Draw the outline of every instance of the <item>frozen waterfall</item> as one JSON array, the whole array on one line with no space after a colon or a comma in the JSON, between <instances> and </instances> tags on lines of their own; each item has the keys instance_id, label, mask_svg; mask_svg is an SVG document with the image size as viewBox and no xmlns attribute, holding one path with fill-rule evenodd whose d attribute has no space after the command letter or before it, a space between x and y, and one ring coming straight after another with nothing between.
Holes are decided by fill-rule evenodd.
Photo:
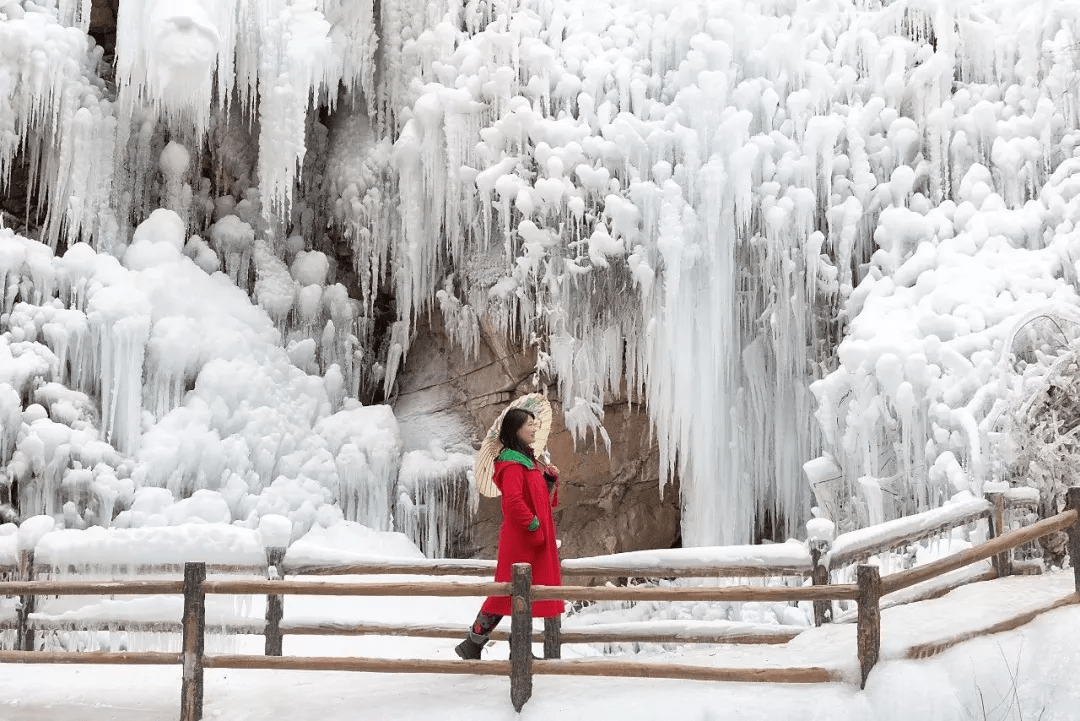
<instances>
[{"instance_id":1,"label":"frozen waterfall","mask_svg":"<svg viewBox=\"0 0 1080 721\"><path fill-rule=\"evenodd\" d=\"M842 499L853 516L868 513L866 492L887 491L891 515L937 505L956 493L977 493L998 457L996 419L1025 386L1007 360L1018 322L1040 308L1075 307L1079 8L1061 2L1035 6L1003 0L686 1L626 0L290 0L121 2L113 57L90 39L90 4L73 0L0 2L0 191L25 194L24 212L0 214L0 418L0 464L31 512L68 513L72 524L168 524L165 489L197 517L255 526L263 513L290 517L295 534L348 517L380 529L403 528L430 553L442 553L476 500L462 494L469 454L443 445L404 447L388 407L421 315L439 311L454 342L475 356L483 331L537 352L536 383L559 401L580 453L606 449L605 406L619 399L646 404L662 458L662 483L678 475L683 496L683 541L696 546L795 534L814 504L802 465L820 456L839 469Z\"/></svg>"}]
</instances>

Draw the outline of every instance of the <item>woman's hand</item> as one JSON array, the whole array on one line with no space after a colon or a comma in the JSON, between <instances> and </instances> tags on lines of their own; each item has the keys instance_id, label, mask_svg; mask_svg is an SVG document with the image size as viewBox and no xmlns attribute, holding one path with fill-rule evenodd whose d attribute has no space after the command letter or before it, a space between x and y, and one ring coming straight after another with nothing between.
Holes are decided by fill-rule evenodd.
<instances>
[{"instance_id":1,"label":"woman's hand","mask_svg":"<svg viewBox=\"0 0 1080 721\"><path fill-rule=\"evenodd\" d=\"M557 479L559 478L559 469L553 464L548 464L541 468L542 473L546 475L550 475Z\"/></svg>"}]
</instances>

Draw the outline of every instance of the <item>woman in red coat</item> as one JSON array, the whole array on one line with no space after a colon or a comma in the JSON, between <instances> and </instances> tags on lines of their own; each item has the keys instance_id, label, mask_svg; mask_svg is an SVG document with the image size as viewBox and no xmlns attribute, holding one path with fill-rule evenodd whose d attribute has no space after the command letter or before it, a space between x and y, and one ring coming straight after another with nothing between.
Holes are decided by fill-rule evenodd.
<instances>
[{"instance_id":1,"label":"woman in red coat","mask_svg":"<svg viewBox=\"0 0 1080 721\"><path fill-rule=\"evenodd\" d=\"M495 582L511 581L511 566L516 563L531 563L533 585L561 586L561 576L552 510L557 504L558 469L552 465L543 465L536 460L531 447L536 435L536 420L531 412L513 407L504 416L499 436L503 449L497 457L494 466L494 482L501 492L503 517L499 538ZM503 617L511 613L509 596L494 596L486 599L466 639L455 648L462 659L479 659L491 633ZM539 600L532 603L532 617L544 618L557 616L564 612L564 602L560 600Z\"/></svg>"}]
</instances>

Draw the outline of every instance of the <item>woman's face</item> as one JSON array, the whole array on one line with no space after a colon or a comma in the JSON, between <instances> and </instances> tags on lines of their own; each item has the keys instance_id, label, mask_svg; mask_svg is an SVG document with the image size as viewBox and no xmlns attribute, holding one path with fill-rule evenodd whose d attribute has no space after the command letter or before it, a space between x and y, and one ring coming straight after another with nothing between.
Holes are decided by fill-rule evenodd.
<instances>
[{"instance_id":1,"label":"woman's face","mask_svg":"<svg viewBox=\"0 0 1080 721\"><path fill-rule=\"evenodd\" d=\"M537 421L533 418L529 417L526 421L517 431L517 437L527 445L531 446L535 439L537 427Z\"/></svg>"}]
</instances>

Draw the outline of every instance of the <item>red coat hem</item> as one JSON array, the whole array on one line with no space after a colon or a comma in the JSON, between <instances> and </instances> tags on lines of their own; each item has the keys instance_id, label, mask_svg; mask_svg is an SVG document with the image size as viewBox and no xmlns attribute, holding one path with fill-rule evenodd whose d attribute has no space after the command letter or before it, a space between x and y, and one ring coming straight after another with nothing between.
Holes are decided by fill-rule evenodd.
<instances>
[{"instance_id":1,"label":"red coat hem","mask_svg":"<svg viewBox=\"0 0 1080 721\"><path fill-rule=\"evenodd\" d=\"M558 616L564 613L565 605L563 601L559 600L545 599L532 603L532 618L546 618ZM483 613L505 616L511 616L511 596L493 596L486 599L481 609Z\"/></svg>"}]
</instances>

